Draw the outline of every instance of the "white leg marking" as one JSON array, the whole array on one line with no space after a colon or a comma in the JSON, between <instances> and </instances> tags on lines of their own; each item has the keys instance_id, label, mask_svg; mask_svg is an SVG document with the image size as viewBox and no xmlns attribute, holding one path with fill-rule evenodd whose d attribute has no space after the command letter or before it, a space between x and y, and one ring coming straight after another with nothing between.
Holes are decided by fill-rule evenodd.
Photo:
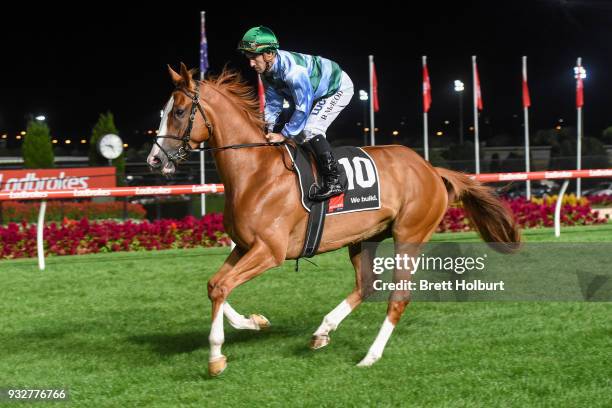
<instances>
[{"instance_id":1,"label":"white leg marking","mask_svg":"<svg viewBox=\"0 0 612 408\"><path fill-rule=\"evenodd\" d=\"M394 325L390 321L387 316L374 342L370 348L367 354L364 358L357 366L363 367L370 366L381 358L385 347L394 329Z\"/></svg>"},{"instance_id":2,"label":"white leg marking","mask_svg":"<svg viewBox=\"0 0 612 408\"><path fill-rule=\"evenodd\" d=\"M217 313L214 317L212 322L211 329L209 337L210 349L209 361L212 361L221 357L222 355L221 350L224 340L223 315L224 305L222 304L219 309Z\"/></svg>"},{"instance_id":3,"label":"white leg marking","mask_svg":"<svg viewBox=\"0 0 612 408\"><path fill-rule=\"evenodd\" d=\"M314 334L315 336L328 335L330 331L335 330L342 321L351 313L352 309L348 301L346 299L342 302L328 314L324 318L322 323L319 327Z\"/></svg>"},{"instance_id":4,"label":"white leg marking","mask_svg":"<svg viewBox=\"0 0 612 408\"><path fill-rule=\"evenodd\" d=\"M242 315L237 312L232 308L228 302L225 302L223 311L231 326L236 329L240 329L259 330L259 326L250 318L246 318Z\"/></svg>"}]
</instances>

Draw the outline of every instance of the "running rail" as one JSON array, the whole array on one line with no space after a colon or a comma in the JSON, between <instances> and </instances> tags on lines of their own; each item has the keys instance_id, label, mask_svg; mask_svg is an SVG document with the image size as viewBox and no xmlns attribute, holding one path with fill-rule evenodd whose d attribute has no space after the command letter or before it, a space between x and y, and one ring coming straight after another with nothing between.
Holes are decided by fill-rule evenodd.
<instances>
[{"instance_id":1,"label":"running rail","mask_svg":"<svg viewBox=\"0 0 612 408\"><path fill-rule=\"evenodd\" d=\"M39 269L44 271L45 267L43 241L44 217L47 199L75 198L106 197L147 196L195 194L215 194L224 192L224 186L220 184L198 184L196 185L157 186L122 187L70 190L49 190L37 191L33 190L0 192L0 201L23 200L42 200L39 215L37 229L37 241ZM562 199L570 179L589 178L612 178L612 169L588 169L586 170L571 170L501 173L495 173L472 175L470 177L482 182L502 182L536 180L557 179L565 180L559 195L555 211L555 236L560 237L560 212Z\"/></svg>"}]
</instances>

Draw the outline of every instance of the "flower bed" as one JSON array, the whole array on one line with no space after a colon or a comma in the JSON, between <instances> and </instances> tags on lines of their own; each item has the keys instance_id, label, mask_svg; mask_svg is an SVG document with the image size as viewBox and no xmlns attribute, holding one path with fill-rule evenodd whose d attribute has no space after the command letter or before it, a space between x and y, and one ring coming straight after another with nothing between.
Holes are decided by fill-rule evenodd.
<instances>
[{"instance_id":1,"label":"flower bed","mask_svg":"<svg viewBox=\"0 0 612 408\"><path fill-rule=\"evenodd\" d=\"M612 206L612 195L608 194L604 194L602 195L596 195L588 196L588 199L591 204L592 205L598 207L608 207Z\"/></svg>"},{"instance_id":2,"label":"flower bed","mask_svg":"<svg viewBox=\"0 0 612 408\"><path fill-rule=\"evenodd\" d=\"M529 201L524 198L503 199L513 212L518 223L522 228L551 227L554 225L554 215L557 196L546 197L544 198L535 198ZM566 226L579 225L588 225L604 223L607 220L599 218L598 212L592 210L589 200L585 198L577 199L574 195L564 196L561 211L561 224ZM473 229L465 214L464 209L460 206L453 206L448 210L438 228L437 232L450 232L469 231Z\"/></svg>"},{"instance_id":3,"label":"flower bed","mask_svg":"<svg viewBox=\"0 0 612 408\"><path fill-rule=\"evenodd\" d=\"M119 222L109 220L91 221L86 218L76 221L65 218L61 223L51 222L45 226L45 254L50 255L71 255L103 252L157 250L175 248L207 247L229 245L230 239L224 231L222 213L212 213L200 219L190 216L180 220L165 219L153 222L146 221L140 222L129 221ZM36 224L20 223L9 223L7 227L0 226L0 258L36 257ZM528 201L524 198L505 200L522 228L553 227L556 196ZM598 218L598 212L592 210L590 201L584 198L578 199L574 196L564 197L561 221L564 226L606 223L605 219ZM469 231L473 229L461 206L452 206L447 211L438 228L438 232L448 232Z\"/></svg>"},{"instance_id":4,"label":"flower bed","mask_svg":"<svg viewBox=\"0 0 612 408\"><path fill-rule=\"evenodd\" d=\"M167 219L153 222L142 222L90 221L84 218L79 221L64 220L61 224L53 222L46 225L44 231L46 255L71 255L103 252L157 250L175 248L207 247L229 245L230 239L224 231L222 213L206 214L201 220L190 216L180 220ZM0 226L0 258L36 257L36 224L12 223L5 227Z\"/></svg>"},{"instance_id":5,"label":"flower bed","mask_svg":"<svg viewBox=\"0 0 612 408\"><path fill-rule=\"evenodd\" d=\"M101 219L121 219L124 215L124 203L120 201L104 202L94 202L90 201L76 202L65 202L54 200L48 202L45 213L45 219L49 221L61 221L65 218L79 220L85 217L90 220ZM37 220L40 206L40 202L15 202L10 201L2 203L2 213L4 222L36 222ZM142 205L138 204L127 203L127 217L131 219L144 219L146 212Z\"/></svg>"}]
</instances>

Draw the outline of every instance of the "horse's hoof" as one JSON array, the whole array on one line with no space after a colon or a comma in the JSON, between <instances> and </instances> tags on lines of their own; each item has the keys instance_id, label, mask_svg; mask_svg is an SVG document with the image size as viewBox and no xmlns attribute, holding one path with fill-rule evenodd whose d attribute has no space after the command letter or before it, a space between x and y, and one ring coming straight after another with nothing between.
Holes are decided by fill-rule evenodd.
<instances>
[{"instance_id":1,"label":"horse's hoof","mask_svg":"<svg viewBox=\"0 0 612 408\"><path fill-rule=\"evenodd\" d=\"M327 335L314 335L311 339L310 344L310 348L313 350L319 349L324 347L328 345L330 341L330 337Z\"/></svg>"},{"instance_id":2,"label":"horse's hoof","mask_svg":"<svg viewBox=\"0 0 612 408\"><path fill-rule=\"evenodd\" d=\"M359 367L369 367L371 366L379 360L382 357L369 354L368 354L356 365Z\"/></svg>"},{"instance_id":3,"label":"horse's hoof","mask_svg":"<svg viewBox=\"0 0 612 408\"><path fill-rule=\"evenodd\" d=\"M251 316L250 314L250 318L255 324L259 330L264 330L270 327L270 323L269 320L262 315L256 314L252 314Z\"/></svg>"},{"instance_id":4,"label":"horse's hoof","mask_svg":"<svg viewBox=\"0 0 612 408\"><path fill-rule=\"evenodd\" d=\"M210 376L215 377L215 376L219 376L225 370L227 366L227 360L226 356L222 355L221 356L209 361L208 366Z\"/></svg>"}]
</instances>

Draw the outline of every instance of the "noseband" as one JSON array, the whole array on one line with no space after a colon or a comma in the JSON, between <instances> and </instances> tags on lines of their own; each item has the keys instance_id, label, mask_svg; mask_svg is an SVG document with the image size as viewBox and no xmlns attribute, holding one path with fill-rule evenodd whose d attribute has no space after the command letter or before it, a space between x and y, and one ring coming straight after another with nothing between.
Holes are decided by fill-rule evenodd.
<instances>
[{"instance_id":1,"label":"noseband","mask_svg":"<svg viewBox=\"0 0 612 408\"><path fill-rule=\"evenodd\" d=\"M209 133L209 138L213 137L213 125L208 119L203 108L200 104L199 97L200 83L196 81L196 86L193 94L182 88L176 88L176 91L181 92L191 99L192 103L188 125L182 137L170 135L158 135L155 139L155 143L159 148L176 167L180 161L186 160L192 150L189 144L191 132L197 111L201 113ZM161 145L158 140L164 138L178 140L182 142L182 143L176 153L168 153Z\"/></svg>"}]
</instances>

